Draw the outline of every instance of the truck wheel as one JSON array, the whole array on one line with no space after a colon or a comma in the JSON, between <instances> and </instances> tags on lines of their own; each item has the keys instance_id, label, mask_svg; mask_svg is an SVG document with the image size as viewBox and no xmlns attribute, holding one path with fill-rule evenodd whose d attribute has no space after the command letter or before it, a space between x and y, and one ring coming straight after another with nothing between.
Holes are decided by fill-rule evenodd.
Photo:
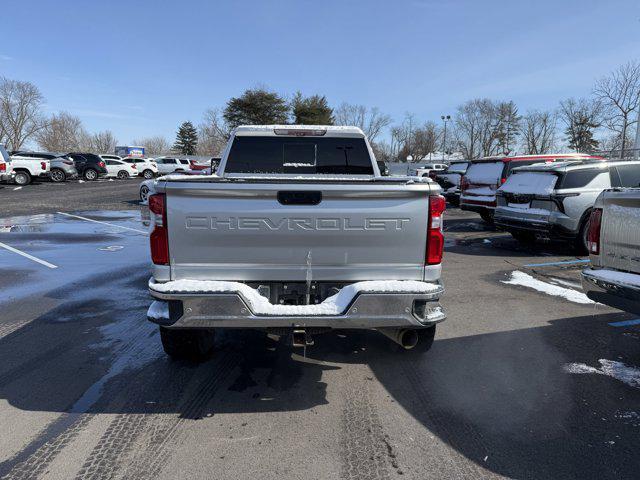
<instances>
[{"instance_id":1,"label":"truck wheel","mask_svg":"<svg viewBox=\"0 0 640 480\"><path fill-rule=\"evenodd\" d=\"M483 221L487 223L492 225L494 222L494 214L493 210L485 210L480 213L480 215Z\"/></svg>"},{"instance_id":2,"label":"truck wheel","mask_svg":"<svg viewBox=\"0 0 640 480\"><path fill-rule=\"evenodd\" d=\"M29 173L25 171L16 171L15 174L14 180L16 184L21 186L28 185L31 181L31 177Z\"/></svg>"},{"instance_id":3,"label":"truck wheel","mask_svg":"<svg viewBox=\"0 0 640 480\"><path fill-rule=\"evenodd\" d=\"M143 171L143 177L146 179L151 179L154 177L154 173L152 170L148 169L147 169Z\"/></svg>"},{"instance_id":4,"label":"truck wheel","mask_svg":"<svg viewBox=\"0 0 640 480\"><path fill-rule=\"evenodd\" d=\"M215 335L215 331L211 329L169 329L164 327L160 327L160 335L163 348L167 355L176 360L183 359L199 362L207 360L213 353Z\"/></svg>"}]
</instances>

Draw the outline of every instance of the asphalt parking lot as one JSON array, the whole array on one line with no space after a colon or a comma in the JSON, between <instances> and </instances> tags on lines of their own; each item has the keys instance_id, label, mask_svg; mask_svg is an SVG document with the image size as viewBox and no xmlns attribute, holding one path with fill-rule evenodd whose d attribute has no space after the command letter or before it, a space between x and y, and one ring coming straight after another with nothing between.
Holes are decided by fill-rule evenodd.
<instances>
[{"instance_id":1,"label":"asphalt parking lot","mask_svg":"<svg viewBox=\"0 0 640 480\"><path fill-rule=\"evenodd\" d=\"M433 350L423 356L398 351L390 341L376 332L348 331L318 336L305 355L271 336L251 331L229 331L219 337L216 357L201 365L169 361L162 353L156 328L147 322L149 263L144 209L137 205L137 180L76 185L41 184L18 190L5 186L0 192L4 215L0 222L0 391L0 423L7 434L0 436L0 478L146 478L323 479L560 478L618 479L638 477L637 447L640 443L640 324L630 315L591 302L580 292L579 273L586 263L566 246L547 243L524 248L507 235L484 225L476 215L449 208L445 221L444 300L449 319L439 326Z\"/></svg>"}]
</instances>

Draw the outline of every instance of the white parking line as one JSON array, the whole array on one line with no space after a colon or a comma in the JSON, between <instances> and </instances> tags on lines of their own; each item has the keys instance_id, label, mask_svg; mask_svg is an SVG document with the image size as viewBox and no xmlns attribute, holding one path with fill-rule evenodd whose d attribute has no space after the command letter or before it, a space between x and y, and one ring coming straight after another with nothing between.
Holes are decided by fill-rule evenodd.
<instances>
[{"instance_id":1,"label":"white parking line","mask_svg":"<svg viewBox=\"0 0 640 480\"><path fill-rule=\"evenodd\" d=\"M57 266L46 261L42 260L27 253L14 248L10 246L0 242L0 247L29 259L40 264L52 269L58 268Z\"/></svg>"},{"instance_id":2,"label":"white parking line","mask_svg":"<svg viewBox=\"0 0 640 480\"><path fill-rule=\"evenodd\" d=\"M146 235L148 235L147 231L136 229L124 226L117 225L110 223L96 220L84 217L63 212L56 212L59 214L78 219L105 225L112 227L129 230Z\"/></svg>"}]
</instances>

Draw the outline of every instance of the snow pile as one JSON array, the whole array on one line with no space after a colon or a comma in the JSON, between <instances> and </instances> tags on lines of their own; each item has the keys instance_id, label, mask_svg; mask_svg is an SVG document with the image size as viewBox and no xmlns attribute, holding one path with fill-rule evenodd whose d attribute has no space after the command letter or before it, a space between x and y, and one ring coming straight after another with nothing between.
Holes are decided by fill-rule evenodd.
<instances>
[{"instance_id":1,"label":"snow pile","mask_svg":"<svg viewBox=\"0 0 640 480\"><path fill-rule=\"evenodd\" d=\"M621 362L603 359L599 359L601 367L597 368L580 363L572 363L564 365L564 371L568 373L577 374L595 374L608 376L620 381L634 388L640 388L640 369L628 366Z\"/></svg>"},{"instance_id":2,"label":"snow pile","mask_svg":"<svg viewBox=\"0 0 640 480\"><path fill-rule=\"evenodd\" d=\"M611 282L637 288L640 288L640 274L629 273L605 269L589 269L584 272L590 277L607 282Z\"/></svg>"},{"instance_id":3,"label":"snow pile","mask_svg":"<svg viewBox=\"0 0 640 480\"><path fill-rule=\"evenodd\" d=\"M553 192L558 177L551 173L529 172L517 173L510 176L505 183L501 186L499 190L507 193L526 194L535 194L548 195Z\"/></svg>"},{"instance_id":4,"label":"snow pile","mask_svg":"<svg viewBox=\"0 0 640 480\"><path fill-rule=\"evenodd\" d=\"M497 184L501 177L504 164L500 161L496 162L492 162L472 163L469 167L465 175L470 184Z\"/></svg>"},{"instance_id":5,"label":"snow pile","mask_svg":"<svg viewBox=\"0 0 640 480\"><path fill-rule=\"evenodd\" d=\"M512 271L510 280L503 280L502 283L513 285L525 286L549 295L561 297L573 302L581 304L591 304L595 303L585 295L585 294L572 289L550 284L537 279L521 271Z\"/></svg>"},{"instance_id":6,"label":"snow pile","mask_svg":"<svg viewBox=\"0 0 640 480\"><path fill-rule=\"evenodd\" d=\"M163 283L155 283L153 279L149 280L149 288L160 293L239 293L248 304L255 315L341 315L356 295L361 292L376 293L430 293L442 288L435 284L417 281L404 281L396 280L359 282L343 287L337 294L327 298L321 304L309 305L273 305L256 290L243 283L224 281L180 280Z\"/></svg>"},{"instance_id":7,"label":"snow pile","mask_svg":"<svg viewBox=\"0 0 640 480\"><path fill-rule=\"evenodd\" d=\"M523 213L534 215L545 216L549 216L551 211L537 208L529 208L528 205L530 204L521 204L523 206L519 206L520 204L513 204L509 203L508 206L501 206L497 209L502 212L503 211Z\"/></svg>"}]
</instances>

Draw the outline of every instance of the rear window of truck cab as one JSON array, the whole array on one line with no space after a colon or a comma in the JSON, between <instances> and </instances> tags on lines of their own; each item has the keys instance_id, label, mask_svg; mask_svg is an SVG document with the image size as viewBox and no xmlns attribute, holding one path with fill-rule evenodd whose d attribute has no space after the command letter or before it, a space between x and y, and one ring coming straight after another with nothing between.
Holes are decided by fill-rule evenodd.
<instances>
[{"instance_id":1,"label":"rear window of truck cab","mask_svg":"<svg viewBox=\"0 0 640 480\"><path fill-rule=\"evenodd\" d=\"M372 163L364 138L334 137L277 137L255 136L235 136L226 162L225 173L262 174L333 174L374 175Z\"/></svg>"}]
</instances>

